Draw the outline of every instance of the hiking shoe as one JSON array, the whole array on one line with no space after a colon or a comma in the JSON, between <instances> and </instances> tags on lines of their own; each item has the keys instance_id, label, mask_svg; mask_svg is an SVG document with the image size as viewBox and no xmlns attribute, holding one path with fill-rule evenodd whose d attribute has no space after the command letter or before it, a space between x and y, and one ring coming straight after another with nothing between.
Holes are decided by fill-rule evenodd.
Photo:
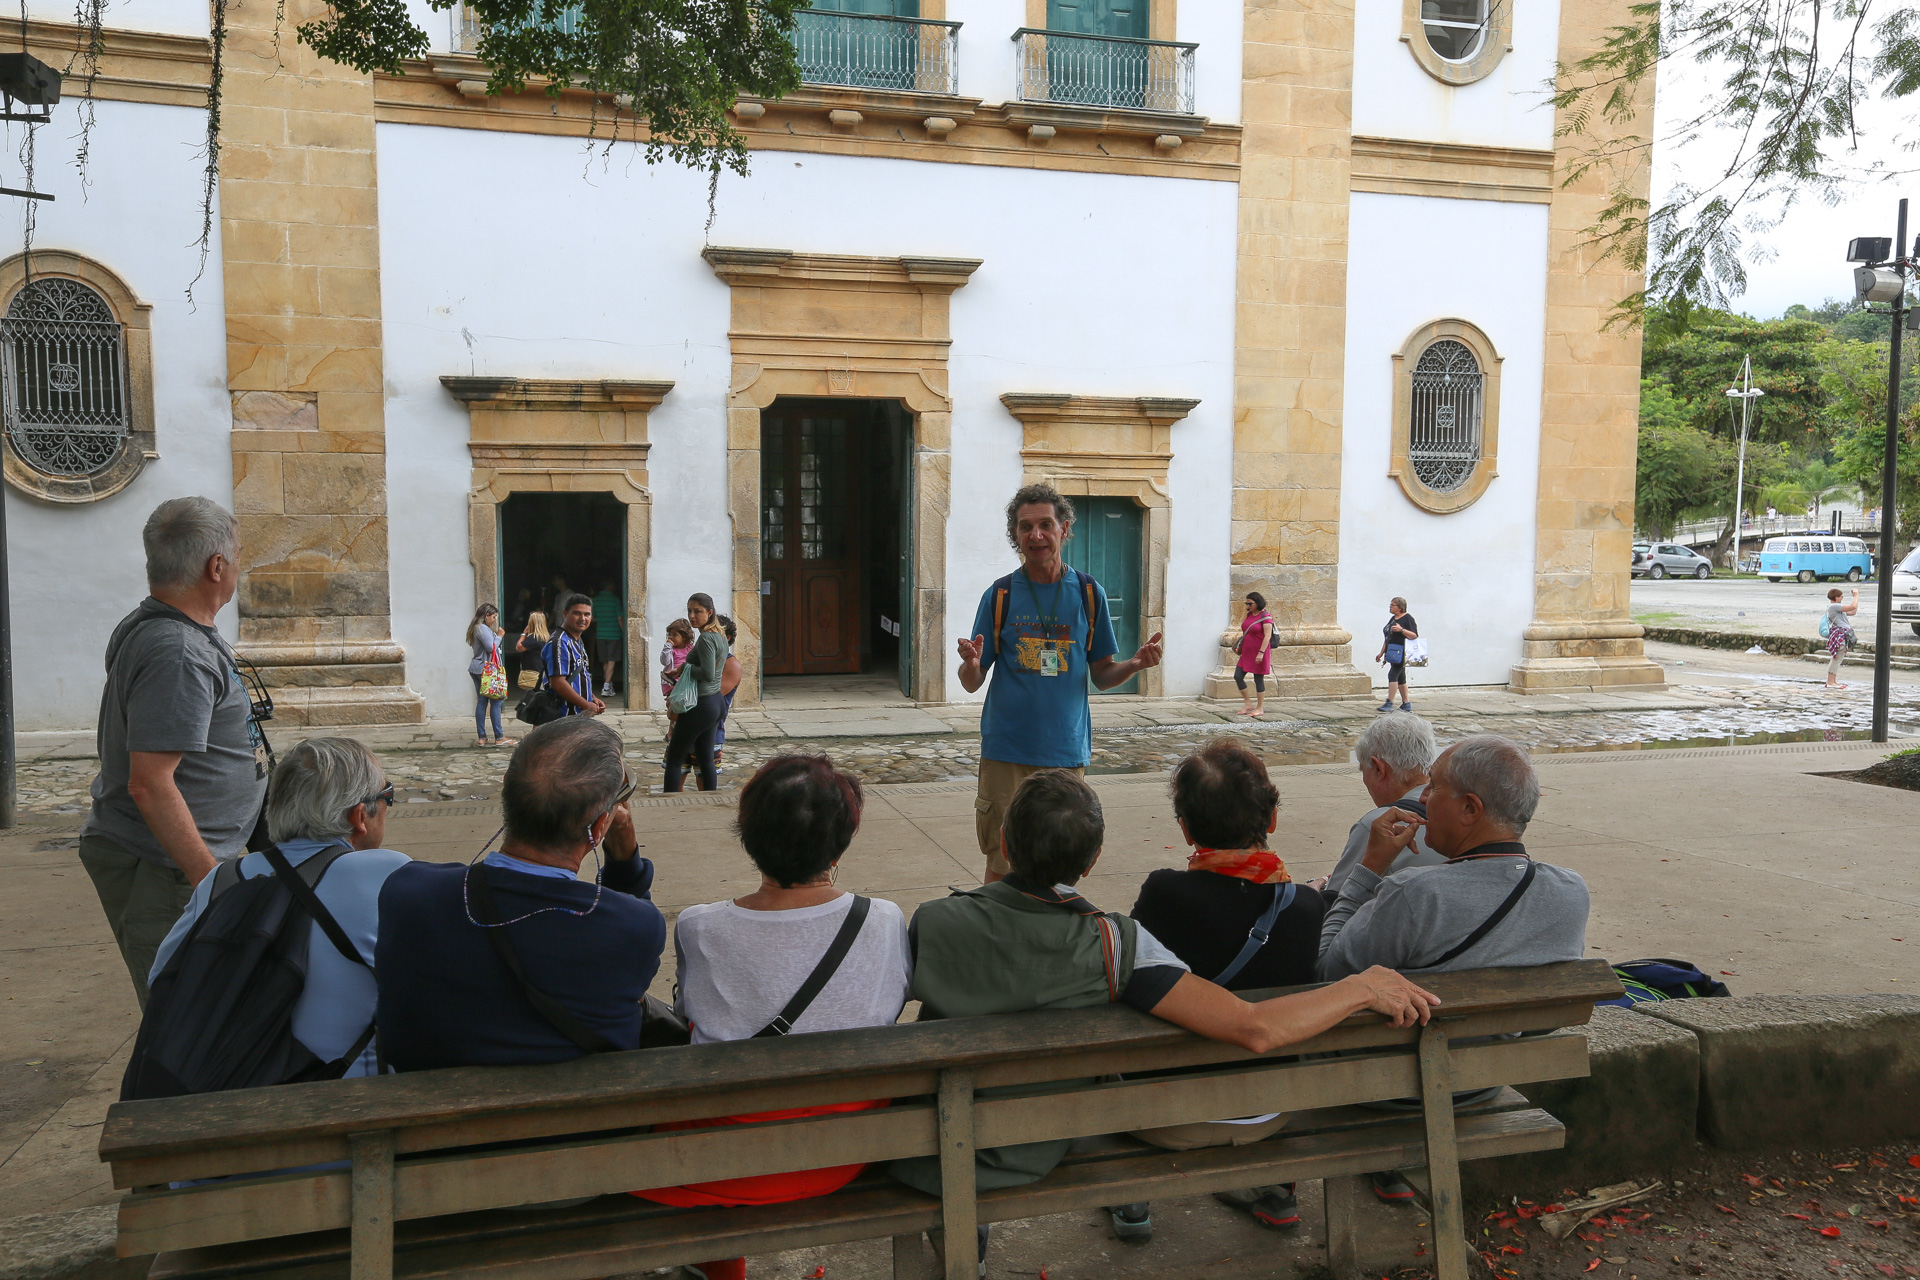
<instances>
[{"instance_id":1,"label":"hiking shoe","mask_svg":"<svg viewBox=\"0 0 1920 1280\"><path fill-rule=\"evenodd\" d=\"M1300 1225L1297 1201L1293 1184L1280 1184L1247 1190L1216 1193L1214 1198L1224 1204L1247 1211L1260 1225L1277 1230L1292 1230Z\"/></svg>"},{"instance_id":2,"label":"hiking shoe","mask_svg":"<svg viewBox=\"0 0 1920 1280\"><path fill-rule=\"evenodd\" d=\"M1390 1203L1410 1203L1414 1201L1416 1193L1413 1187L1396 1171L1370 1173L1368 1176L1375 1194L1380 1200Z\"/></svg>"},{"instance_id":3,"label":"hiking shoe","mask_svg":"<svg viewBox=\"0 0 1920 1280\"><path fill-rule=\"evenodd\" d=\"M1381 704L1377 710L1384 712L1394 710L1395 705L1390 698Z\"/></svg>"},{"instance_id":4,"label":"hiking shoe","mask_svg":"<svg viewBox=\"0 0 1920 1280\"><path fill-rule=\"evenodd\" d=\"M1400 703L1400 710L1410 712L1412 708L1410 701Z\"/></svg>"},{"instance_id":5,"label":"hiking shoe","mask_svg":"<svg viewBox=\"0 0 1920 1280\"><path fill-rule=\"evenodd\" d=\"M1153 1231L1149 1202L1138 1202L1130 1204L1108 1207L1116 1237L1123 1242L1144 1243L1150 1241Z\"/></svg>"}]
</instances>

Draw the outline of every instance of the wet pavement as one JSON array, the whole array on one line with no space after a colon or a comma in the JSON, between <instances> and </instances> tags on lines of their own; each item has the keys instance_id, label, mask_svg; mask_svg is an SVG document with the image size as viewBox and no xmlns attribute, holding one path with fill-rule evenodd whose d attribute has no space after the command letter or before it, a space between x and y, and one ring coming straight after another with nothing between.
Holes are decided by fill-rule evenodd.
<instances>
[{"instance_id":1,"label":"wet pavement","mask_svg":"<svg viewBox=\"0 0 1920 1280\"><path fill-rule=\"evenodd\" d=\"M1433 694L1432 724L1443 741L1483 732L1502 733L1539 752L1602 751L1866 738L1871 727L1870 671L1848 668L1849 689L1822 689L1823 666L1793 660L1653 644L1648 651L1668 666L1670 699L1649 708L1540 713L1523 698L1471 698L1460 691ZM1314 703L1314 719L1289 717L1287 703L1275 701L1262 722L1238 718L1216 703L1195 713L1202 723L1095 727L1092 773L1159 773L1216 736L1233 734L1250 742L1273 765L1343 762L1373 712L1370 704L1340 704L1341 717L1329 718L1326 703ZM721 788L735 787L766 759L784 752L825 752L868 784L925 783L970 779L976 773L980 741L976 731L904 736L760 736L735 739L724 751ZM495 799L510 752L499 748L400 749L376 747L402 804ZM19 768L20 807L25 814L70 820L85 812L95 762L78 758L24 760ZM1891 702L1894 727L1920 733L1920 680L1896 681ZM651 791L660 791L660 743L636 741L628 759ZM1459 708L1470 703L1487 709L1470 713Z\"/></svg>"}]
</instances>

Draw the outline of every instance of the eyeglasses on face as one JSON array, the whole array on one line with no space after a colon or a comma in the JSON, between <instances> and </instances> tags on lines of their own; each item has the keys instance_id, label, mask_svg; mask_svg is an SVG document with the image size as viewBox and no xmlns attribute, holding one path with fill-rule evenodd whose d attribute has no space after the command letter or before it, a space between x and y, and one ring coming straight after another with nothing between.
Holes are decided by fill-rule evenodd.
<instances>
[{"instance_id":1,"label":"eyeglasses on face","mask_svg":"<svg viewBox=\"0 0 1920 1280\"><path fill-rule=\"evenodd\" d=\"M394 806L396 792L393 784L388 783L382 790L366 800L364 804L368 806L383 802L389 810Z\"/></svg>"}]
</instances>

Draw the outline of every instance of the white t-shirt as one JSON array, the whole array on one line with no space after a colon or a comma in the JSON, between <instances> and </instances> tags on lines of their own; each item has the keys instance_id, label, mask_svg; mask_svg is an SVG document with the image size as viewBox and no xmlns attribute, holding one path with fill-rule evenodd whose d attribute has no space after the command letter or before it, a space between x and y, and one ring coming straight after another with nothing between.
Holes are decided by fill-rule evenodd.
<instances>
[{"instance_id":1,"label":"white t-shirt","mask_svg":"<svg viewBox=\"0 0 1920 1280\"><path fill-rule=\"evenodd\" d=\"M827 951L852 905L854 894L847 893L818 906L776 911L747 910L728 900L689 907L681 912L674 927L677 958L677 1008L691 1024L693 1044L748 1039L764 1028L786 1005ZM794 1034L889 1025L896 1021L906 1001L912 975L906 919L895 903L875 897L867 918L843 962L796 1023Z\"/></svg>"}]
</instances>

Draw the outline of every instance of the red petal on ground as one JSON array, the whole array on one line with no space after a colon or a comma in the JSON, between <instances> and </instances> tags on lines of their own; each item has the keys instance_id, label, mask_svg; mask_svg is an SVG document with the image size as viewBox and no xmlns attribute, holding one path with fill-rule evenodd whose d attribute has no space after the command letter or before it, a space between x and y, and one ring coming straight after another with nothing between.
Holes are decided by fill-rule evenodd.
<instances>
[{"instance_id":1,"label":"red petal on ground","mask_svg":"<svg viewBox=\"0 0 1920 1280\"><path fill-rule=\"evenodd\" d=\"M1724 1205L1716 1205L1715 1207L1721 1211L1730 1215L1738 1217L1737 1211L1732 1207Z\"/></svg>"},{"instance_id":2,"label":"red petal on ground","mask_svg":"<svg viewBox=\"0 0 1920 1280\"><path fill-rule=\"evenodd\" d=\"M1908 1156L1907 1161L1909 1165L1916 1168L1920 1168L1920 1154L1917 1154Z\"/></svg>"},{"instance_id":3,"label":"red petal on ground","mask_svg":"<svg viewBox=\"0 0 1920 1280\"><path fill-rule=\"evenodd\" d=\"M1719 971L1722 976L1739 976L1733 971L1726 971Z\"/></svg>"},{"instance_id":4,"label":"red petal on ground","mask_svg":"<svg viewBox=\"0 0 1920 1280\"><path fill-rule=\"evenodd\" d=\"M1890 1230L1890 1223L1886 1220L1863 1220L1868 1226L1883 1230Z\"/></svg>"},{"instance_id":5,"label":"red petal on ground","mask_svg":"<svg viewBox=\"0 0 1920 1280\"><path fill-rule=\"evenodd\" d=\"M1549 1214L1561 1212L1564 1210L1564 1206L1557 1204L1548 1204L1541 1212Z\"/></svg>"},{"instance_id":6,"label":"red petal on ground","mask_svg":"<svg viewBox=\"0 0 1920 1280\"><path fill-rule=\"evenodd\" d=\"M1601 1259L1595 1258L1590 1261L1583 1271L1590 1272L1596 1270L1601 1264Z\"/></svg>"},{"instance_id":7,"label":"red petal on ground","mask_svg":"<svg viewBox=\"0 0 1920 1280\"><path fill-rule=\"evenodd\" d=\"M1841 1234L1840 1228L1831 1226L1816 1228L1809 1227L1808 1230L1815 1230L1824 1237L1831 1238L1838 1238Z\"/></svg>"},{"instance_id":8,"label":"red petal on ground","mask_svg":"<svg viewBox=\"0 0 1920 1280\"><path fill-rule=\"evenodd\" d=\"M1891 1277L1897 1277L1899 1273L1891 1264L1875 1264L1877 1269L1885 1275Z\"/></svg>"},{"instance_id":9,"label":"red petal on ground","mask_svg":"<svg viewBox=\"0 0 1920 1280\"><path fill-rule=\"evenodd\" d=\"M809 1280L821 1280L826 1274L826 1270L824 1266L818 1266L810 1275Z\"/></svg>"},{"instance_id":10,"label":"red petal on ground","mask_svg":"<svg viewBox=\"0 0 1920 1280\"><path fill-rule=\"evenodd\" d=\"M1750 1186L1759 1187L1763 1185L1763 1180L1757 1176L1749 1174L1740 1175L1740 1180Z\"/></svg>"},{"instance_id":11,"label":"red petal on ground","mask_svg":"<svg viewBox=\"0 0 1920 1280\"><path fill-rule=\"evenodd\" d=\"M1525 1252L1521 1247L1510 1245L1502 1245L1499 1251L1502 1255L1513 1256L1521 1255Z\"/></svg>"},{"instance_id":12,"label":"red petal on ground","mask_svg":"<svg viewBox=\"0 0 1920 1280\"><path fill-rule=\"evenodd\" d=\"M1626 1224L1628 1220L1625 1214L1614 1214L1609 1220L1610 1224L1616 1226L1621 1226Z\"/></svg>"},{"instance_id":13,"label":"red petal on ground","mask_svg":"<svg viewBox=\"0 0 1920 1280\"><path fill-rule=\"evenodd\" d=\"M1783 1216L1807 1222L1811 1221L1809 1215L1794 1213L1787 1213Z\"/></svg>"},{"instance_id":14,"label":"red petal on ground","mask_svg":"<svg viewBox=\"0 0 1920 1280\"><path fill-rule=\"evenodd\" d=\"M1587 1232L1579 1232L1576 1237L1583 1241L1593 1243L1603 1242L1604 1237L1598 1234Z\"/></svg>"}]
</instances>

